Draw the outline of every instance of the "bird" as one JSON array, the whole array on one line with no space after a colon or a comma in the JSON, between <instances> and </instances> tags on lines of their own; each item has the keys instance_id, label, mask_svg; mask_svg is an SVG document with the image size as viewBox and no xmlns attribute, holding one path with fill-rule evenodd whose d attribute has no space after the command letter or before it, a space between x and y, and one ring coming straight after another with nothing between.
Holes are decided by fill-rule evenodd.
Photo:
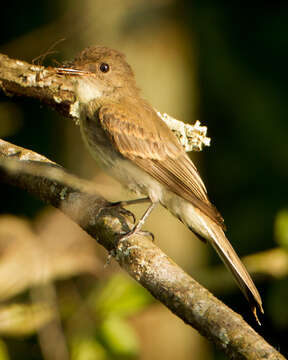
<instances>
[{"instance_id":1,"label":"bird","mask_svg":"<svg viewBox=\"0 0 288 360\"><path fill-rule=\"evenodd\" d=\"M130 201L133 203L149 201L149 206L134 228L126 237L140 231L147 218L155 207L159 203L167 209L201 239L211 244L233 276L240 289L248 301L252 311L258 323L257 311L264 313L260 295L248 272L225 235L225 229L224 220L216 208L209 200L206 188L194 164L174 134L159 116L153 107L142 97L141 92L137 85L132 68L127 62L124 54L116 50L102 46L91 46L82 51L71 61L56 69L59 76L68 76L73 81L76 98L79 104L80 120L80 128L83 140L93 157L101 168L129 189L144 197ZM129 204L128 201L121 204Z\"/></svg>"}]
</instances>

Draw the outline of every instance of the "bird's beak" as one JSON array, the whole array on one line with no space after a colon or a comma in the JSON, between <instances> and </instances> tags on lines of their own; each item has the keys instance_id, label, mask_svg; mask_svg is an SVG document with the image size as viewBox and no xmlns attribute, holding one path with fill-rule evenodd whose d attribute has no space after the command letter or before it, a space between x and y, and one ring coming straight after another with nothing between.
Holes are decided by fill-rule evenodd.
<instances>
[{"instance_id":1,"label":"bird's beak","mask_svg":"<svg viewBox=\"0 0 288 360\"><path fill-rule=\"evenodd\" d=\"M91 75L91 72L77 69L69 68L56 68L56 73L60 75L72 75L70 76L78 75L83 76L87 75Z\"/></svg>"}]
</instances>

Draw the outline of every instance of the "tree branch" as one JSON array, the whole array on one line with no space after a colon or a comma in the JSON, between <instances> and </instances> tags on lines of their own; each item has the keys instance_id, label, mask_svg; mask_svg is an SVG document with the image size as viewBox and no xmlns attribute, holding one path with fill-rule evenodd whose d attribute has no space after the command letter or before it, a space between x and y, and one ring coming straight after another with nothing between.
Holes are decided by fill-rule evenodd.
<instances>
[{"instance_id":1,"label":"tree branch","mask_svg":"<svg viewBox=\"0 0 288 360\"><path fill-rule=\"evenodd\" d=\"M132 225L128 220L127 215L124 210L120 208L110 207L107 201L97 194L95 185L69 174L63 168L40 155L1 140L0 145L0 181L25 189L35 196L56 207L72 219L111 253L117 261L133 278L144 286L153 296L164 304L187 324L191 325L225 352L232 359L285 359L247 324L241 317L226 306L195 281L162 252L158 247L147 238L137 235L119 243L119 235L129 230ZM76 118L71 111L74 100L73 91L70 85L56 77L52 71L0 56L0 87L10 95L19 95L37 98L42 101L54 107L63 114L71 118ZM8 65L9 70L5 73Z\"/></svg>"},{"instance_id":2,"label":"tree branch","mask_svg":"<svg viewBox=\"0 0 288 360\"><path fill-rule=\"evenodd\" d=\"M55 108L62 114L67 117L76 119L70 111L70 107L75 101L72 84L66 79L55 76L55 71L51 68L45 68L42 66L33 65L23 61L11 59L6 55L0 53L0 89L8 96L22 96L34 98Z\"/></svg>"}]
</instances>

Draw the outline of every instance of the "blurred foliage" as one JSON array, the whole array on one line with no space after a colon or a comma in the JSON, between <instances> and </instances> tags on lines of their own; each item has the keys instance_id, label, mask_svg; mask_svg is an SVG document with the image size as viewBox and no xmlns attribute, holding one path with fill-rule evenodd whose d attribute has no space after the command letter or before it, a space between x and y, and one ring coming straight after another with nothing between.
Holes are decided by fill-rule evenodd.
<instances>
[{"instance_id":1,"label":"blurred foliage","mask_svg":"<svg viewBox=\"0 0 288 360\"><path fill-rule=\"evenodd\" d=\"M106 282L100 293L96 291L90 297L89 301L99 315L103 318L116 316L117 317L130 316L138 312L151 302L152 298L145 289L139 286L135 281L126 281L128 279L121 274L113 276L108 282Z\"/></svg>"},{"instance_id":2,"label":"blurred foliage","mask_svg":"<svg viewBox=\"0 0 288 360\"><path fill-rule=\"evenodd\" d=\"M139 345L138 340L134 332L130 326L124 321L119 317L115 316L111 316L104 321L100 329L100 337L105 345L110 351L110 355L116 358L120 357L123 358L129 358L134 357L139 354Z\"/></svg>"},{"instance_id":3,"label":"blurred foliage","mask_svg":"<svg viewBox=\"0 0 288 360\"><path fill-rule=\"evenodd\" d=\"M128 359L138 358L140 348L137 336L128 321L129 317L142 311L151 303L152 298L142 287L132 280L121 274L115 274L110 277L107 283L96 282L84 296L88 300L79 301L81 290L77 291L77 296L70 296L69 301L62 301L62 296L66 297L63 291L59 293L57 302L61 304L60 308L63 315L63 325L60 329L65 335L72 359ZM0 309L0 335L7 337L19 338L36 336L42 333L42 341L49 341L49 331L47 327L52 326L52 331L56 331L54 322L58 315L57 309L53 305L45 290L45 285L38 287L37 292L45 294L45 301L29 304L27 302L9 303ZM0 360L2 355L5 360L5 343L0 343ZM113 285L117 285L115 294ZM70 308L68 313L66 307ZM53 346L57 346L55 342ZM23 355L22 351L21 360Z\"/></svg>"},{"instance_id":4,"label":"blurred foliage","mask_svg":"<svg viewBox=\"0 0 288 360\"><path fill-rule=\"evenodd\" d=\"M287 305L288 301L288 281L287 277L277 281L273 283L269 289L267 300L267 309L272 320L274 326L285 331L288 326L288 309Z\"/></svg>"},{"instance_id":5,"label":"blurred foliage","mask_svg":"<svg viewBox=\"0 0 288 360\"><path fill-rule=\"evenodd\" d=\"M288 209L287 211L286 209L279 212L278 213L275 220L275 238L278 244L282 247L288 250Z\"/></svg>"},{"instance_id":6,"label":"blurred foliage","mask_svg":"<svg viewBox=\"0 0 288 360\"><path fill-rule=\"evenodd\" d=\"M267 298L267 309L274 326L285 331L288 327L288 309L287 305L288 301L288 279L287 275L283 278L273 282L270 287ZM275 239L279 246L283 248L288 255L288 213L287 209L283 209L277 213L275 221Z\"/></svg>"},{"instance_id":7,"label":"blurred foliage","mask_svg":"<svg viewBox=\"0 0 288 360\"><path fill-rule=\"evenodd\" d=\"M70 347L71 347L71 359L74 360L106 360L107 358L107 354L104 348L97 340L98 339L90 338L86 338L82 337L84 338L73 339L73 340Z\"/></svg>"},{"instance_id":8,"label":"blurred foliage","mask_svg":"<svg viewBox=\"0 0 288 360\"><path fill-rule=\"evenodd\" d=\"M140 313L154 301L147 291L123 273L115 273L112 264L104 269L105 260L96 253L96 243L72 222L56 210L43 212L32 225L29 221L12 215L0 216L0 247L1 251L0 274L0 335L7 339L9 353L13 354L13 359L30 357L31 347L17 351L18 341L34 342L39 358L41 351L44 358L67 360L69 352L72 359L133 359L139 356L139 342L134 329L129 322L130 318ZM3 357L5 348L3 344Z\"/></svg>"},{"instance_id":9,"label":"blurred foliage","mask_svg":"<svg viewBox=\"0 0 288 360\"><path fill-rule=\"evenodd\" d=\"M80 326L74 324L72 334L69 342L71 349L71 355L72 359L131 359L136 357L139 353L139 346L137 338L134 331L127 321L128 317L146 308L152 301L151 296L141 287L135 282L120 274L115 274L106 283L100 282L91 289L91 293L87 297L87 301L85 301L86 313L86 317L88 311L91 322L85 326L85 330ZM77 323L86 319L76 315L77 317ZM69 319L66 319L66 323L69 323Z\"/></svg>"},{"instance_id":10,"label":"blurred foliage","mask_svg":"<svg viewBox=\"0 0 288 360\"><path fill-rule=\"evenodd\" d=\"M8 353L6 344L5 343L1 338L0 340L0 360L9 360L10 358Z\"/></svg>"},{"instance_id":11,"label":"blurred foliage","mask_svg":"<svg viewBox=\"0 0 288 360\"><path fill-rule=\"evenodd\" d=\"M11 304L4 306L0 309L0 334L4 335L15 336L25 336L34 334L40 328L45 324L50 321L53 317L53 310L48 304L42 303L37 303L30 305L18 303L19 304Z\"/></svg>"},{"instance_id":12,"label":"blurred foliage","mask_svg":"<svg viewBox=\"0 0 288 360\"><path fill-rule=\"evenodd\" d=\"M98 352L101 347L101 355L105 349L107 358L124 359L134 358L139 352L139 346L138 341L133 329L127 322L126 318L138 313L144 309L153 301L151 295L144 289L134 281L129 279L122 274L116 274L103 284L100 283L93 289L88 297L87 305L93 313L93 318L97 319L97 324L92 331L94 334L94 343L98 342L96 348ZM92 338L90 333L86 343L92 344Z\"/></svg>"}]
</instances>

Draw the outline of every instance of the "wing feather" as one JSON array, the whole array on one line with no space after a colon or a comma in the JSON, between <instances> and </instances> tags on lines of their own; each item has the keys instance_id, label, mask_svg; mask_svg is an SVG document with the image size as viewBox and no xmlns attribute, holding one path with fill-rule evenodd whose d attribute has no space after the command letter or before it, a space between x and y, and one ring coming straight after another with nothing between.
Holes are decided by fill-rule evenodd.
<instances>
[{"instance_id":1,"label":"wing feather","mask_svg":"<svg viewBox=\"0 0 288 360\"><path fill-rule=\"evenodd\" d=\"M190 202L201 210L218 224L224 227L222 217L213 205L209 202L205 186L196 168L181 146L178 140L168 127L158 116L152 108L134 104L133 111L128 111L129 107L119 104L109 104L101 107L99 111L99 118L102 126L119 152L125 157L131 160L174 193Z\"/></svg>"}]
</instances>

